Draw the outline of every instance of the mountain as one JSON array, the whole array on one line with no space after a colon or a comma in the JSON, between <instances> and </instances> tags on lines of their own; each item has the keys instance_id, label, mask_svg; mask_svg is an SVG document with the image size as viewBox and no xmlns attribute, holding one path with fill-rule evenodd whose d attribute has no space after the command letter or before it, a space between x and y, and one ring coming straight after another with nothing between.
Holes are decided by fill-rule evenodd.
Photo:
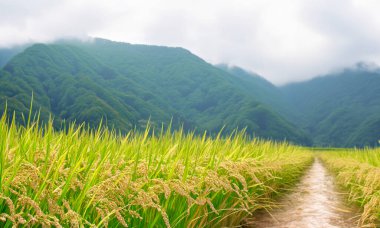
<instances>
[{"instance_id":1,"label":"mountain","mask_svg":"<svg viewBox=\"0 0 380 228\"><path fill-rule=\"evenodd\" d=\"M34 111L40 111L42 121L47 122L51 114L54 118L56 128L60 128L63 121L80 123L85 122L91 127L97 127L101 120L108 126L124 132L134 128L143 129L149 120L154 126L168 125L171 121L174 128L182 127L186 130L193 130L197 133L207 132L215 136L222 128L225 135L244 127L249 135L278 140L285 140L304 145L348 147L376 146L380 137L380 70L372 65L360 64L356 67L346 69L340 72L318 77L308 81L277 87L258 75L238 67L230 67L226 65L213 66L183 48L128 44L100 39L95 39L91 42L69 41L58 41L52 44L37 44L10 49L0 49L0 113L4 112L6 104L9 115L16 113L16 120L20 123L24 123L29 111L32 93Z\"/></svg>"},{"instance_id":2,"label":"mountain","mask_svg":"<svg viewBox=\"0 0 380 228\"><path fill-rule=\"evenodd\" d=\"M300 128L305 130L313 139L314 145L323 146L343 146L347 147L358 146L376 146L380 137L380 72L377 70L368 69L361 67L351 68L341 72L316 78L306 82L291 84L280 88L287 100L289 107L291 107L292 113L288 119Z\"/></svg>"},{"instance_id":3,"label":"mountain","mask_svg":"<svg viewBox=\"0 0 380 228\"><path fill-rule=\"evenodd\" d=\"M2 67L13 57L24 50L30 45L28 44L24 44L26 45L22 45L9 48L0 48L0 68Z\"/></svg>"},{"instance_id":4,"label":"mountain","mask_svg":"<svg viewBox=\"0 0 380 228\"><path fill-rule=\"evenodd\" d=\"M186 130L207 131L211 134L217 134L224 126L224 133L231 133L235 128L244 129L251 135L278 140L286 139L295 143L310 144L309 138L293 124L287 120L275 109L276 99L271 98L266 102L266 88L275 87L261 78L253 78L246 76L239 76L211 65L185 49L122 43L95 38L92 42L62 41L51 44L35 44L14 56L7 62L0 72L0 107L3 111L7 102L9 114L17 113L17 120L22 123L23 119L21 113L28 114L32 92L34 97L33 108L40 111L42 120L46 122L51 113L54 117L57 129L63 120L80 123L84 121L92 127L96 127L102 119L111 127L124 132L134 128L143 128L149 119L156 127L163 123L167 124L172 121L175 128L182 125ZM264 96L256 97L252 91L254 87ZM259 81L263 86L257 86Z\"/></svg>"},{"instance_id":5,"label":"mountain","mask_svg":"<svg viewBox=\"0 0 380 228\"><path fill-rule=\"evenodd\" d=\"M260 102L272 108L272 110L297 127L301 133L313 140L312 145L319 146L352 147L377 146L380 138L380 69L372 64L359 63L355 67L349 68L337 73L321 76L305 82L294 83L279 87L274 86L263 78L256 74L237 67L229 67L225 65L219 65L218 67L237 77L245 82L245 86L246 92Z\"/></svg>"},{"instance_id":6,"label":"mountain","mask_svg":"<svg viewBox=\"0 0 380 228\"><path fill-rule=\"evenodd\" d=\"M217 65L217 67L224 70L232 75L236 76L239 80L243 81L243 86L245 91L252 97L258 101L270 107L280 115L286 118L291 117L292 110L290 109L288 101L281 90L281 88L277 87L265 79L261 76L253 72L250 72L242 68L236 66L230 67L224 64Z\"/></svg>"}]
</instances>

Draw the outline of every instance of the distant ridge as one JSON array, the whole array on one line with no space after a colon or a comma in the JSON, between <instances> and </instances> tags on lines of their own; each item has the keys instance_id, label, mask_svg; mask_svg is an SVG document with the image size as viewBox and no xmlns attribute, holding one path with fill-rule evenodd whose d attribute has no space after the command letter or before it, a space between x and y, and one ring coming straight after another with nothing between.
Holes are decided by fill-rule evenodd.
<instances>
[{"instance_id":1,"label":"distant ridge","mask_svg":"<svg viewBox=\"0 0 380 228\"><path fill-rule=\"evenodd\" d=\"M237 77L208 63L184 49L143 45L134 45L95 38L92 42L72 41L61 41L51 44L35 44L16 55L7 62L0 73L0 107L2 111L7 100L9 114L16 110L18 122L23 122L20 113L27 115L32 92L34 93L34 110L41 110L41 117L45 122L52 113L58 129L61 120L74 121L80 123L84 121L92 127L96 127L102 118L108 125L124 132L134 128L143 128L149 119L156 126L173 121L173 126L177 128L183 125L186 130L207 131L211 134L216 134L225 126L223 133L228 134L237 128L241 129L245 128L249 135L278 140L287 140L295 143L308 145L312 142L307 136L268 104L261 101L266 95L255 97L249 87L267 83L266 87L272 85L261 78Z\"/></svg>"},{"instance_id":2,"label":"distant ridge","mask_svg":"<svg viewBox=\"0 0 380 228\"><path fill-rule=\"evenodd\" d=\"M198 133L205 131L216 135L223 127L225 135L236 129L246 129L248 135L277 140L287 140L298 144L319 146L350 147L377 146L380 138L380 70L375 64L359 63L354 67L332 74L318 77L308 81L277 87L258 75L237 67L230 67L224 64L213 66L185 49L144 45L135 45L96 38L90 41L62 40L52 44L36 44L27 48L0 49L0 62L3 66L0 72L0 112L4 112L5 102L7 102L9 115L16 111L18 121L22 123L21 113L28 114L31 95L33 90L35 110L40 110L42 120L46 121L52 113L59 129L61 120L74 121L78 123L84 122L95 128L102 119L111 127L125 132L136 127L142 130L148 121L157 126L170 123L176 128L183 126L185 130L194 130Z\"/></svg>"}]
</instances>

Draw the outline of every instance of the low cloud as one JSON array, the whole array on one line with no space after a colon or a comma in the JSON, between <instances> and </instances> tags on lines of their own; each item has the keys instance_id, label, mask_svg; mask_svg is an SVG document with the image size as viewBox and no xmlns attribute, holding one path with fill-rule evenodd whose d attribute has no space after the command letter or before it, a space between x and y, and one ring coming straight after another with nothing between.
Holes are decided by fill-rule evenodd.
<instances>
[{"instance_id":1,"label":"low cloud","mask_svg":"<svg viewBox=\"0 0 380 228\"><path fill-rule=\"evenodd\" d=\"M360 61L380 63L380 15L377 11L380 7L380 2L373 0L324 0L320 1L306 0L286 0L282 1L268 0L205 1L195 0L132 1L112 0L108 1L84 0L39 0L35 1L3 0L0 5L0 46L6 46L29 42L47 42L64 37L79 37L96 36L124 42L184 47L208 61L215 64L222 62L243 67L260 74L274 83L279 84L303 80L338 69L353 65Z\"/></svg>"}]
</instances>

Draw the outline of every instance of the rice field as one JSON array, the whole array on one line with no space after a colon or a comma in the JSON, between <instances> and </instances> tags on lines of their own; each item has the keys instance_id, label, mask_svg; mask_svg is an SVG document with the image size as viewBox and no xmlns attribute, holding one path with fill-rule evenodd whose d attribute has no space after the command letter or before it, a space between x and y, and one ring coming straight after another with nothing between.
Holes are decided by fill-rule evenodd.
<instances>
[{"instance_id":1,"label":"rice field","mask_svg":"<svg viewBox=\"0 0 380 228\"><path fill-rule=\"evenodd\" d=\"M341 187L348 192L348 200L362 208L362 214L359 222L360 222L361 227L380 227L380 148L372 149L366 148L368 149L357 149L341 150L321 152L319 155L327 166L336 176L336 180Z\"/></svg>"},{"instance_id":2,"label":"rice field","mask_svg":"<svg viewBox=\"0 0 380 228\"><path fill-rule=\"evenodd\" d=\"M313 162L313 154L303 148L287 144L248 138L243 132L237 132L228 137L217 136L212 138L202 135L159 129L152 129L148 126L145 132L130 132L124 135L105 129L91 130L84 126L69 126L66 131L54 131L51 122L42 127L35 123L29 123L26 127L18 126L14 121L7 121L7 117L3 116L0 121L0 227L26 226L39 227L204 227L239 225L243 218L260 209L269 208L277 196L297 182L304 171Z\"/></svg>"}]
</instances>

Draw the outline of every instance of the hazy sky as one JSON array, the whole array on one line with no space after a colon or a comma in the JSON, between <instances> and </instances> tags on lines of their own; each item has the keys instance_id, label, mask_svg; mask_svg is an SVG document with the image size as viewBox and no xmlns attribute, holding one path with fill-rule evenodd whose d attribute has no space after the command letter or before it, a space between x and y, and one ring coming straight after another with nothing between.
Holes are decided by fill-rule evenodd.
<instances>
[{"instance_id":1,"label":"hazy sky","mask_svg":"<svg viewBox=\"0 0 380 228\"><path fill-rule=\"evenodd\" d=\"M184 47L211 63L225 63L237 65L260 74L272 82L278 84L303 80L362 61L380 63L380 1L374 0L229 0L117 0L0 0L0 47L29 42L45 42L64 37L75 37L84 38L88 36L99 37L125 42Z\"/></svg>"}]
</instances>

